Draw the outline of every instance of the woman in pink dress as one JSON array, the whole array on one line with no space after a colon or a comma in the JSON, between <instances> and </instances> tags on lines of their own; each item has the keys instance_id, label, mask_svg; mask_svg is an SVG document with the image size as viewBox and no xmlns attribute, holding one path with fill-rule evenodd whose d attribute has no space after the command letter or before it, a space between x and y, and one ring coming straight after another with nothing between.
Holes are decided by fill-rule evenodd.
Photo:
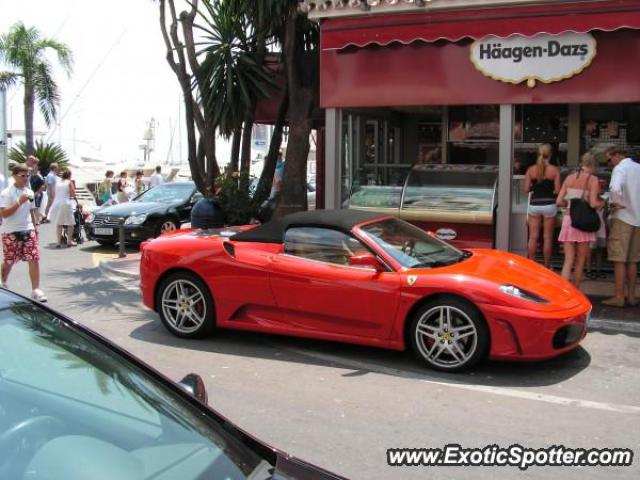
<instances>
[{"instance_id":1,"label":"woman in pink dress","mask_svg":"<svg viewBox=\"0 0 640 480\"><path fill-rule=\"evenodd\" d=\"M591 207L597 209L603 207L604 203L599 196L599 186L598 179L594 174L596 167L595 157L589 153L585 153L582 157L579 169L565 179L557 198L557 205L561 207L567 207L563 219L558 241L563 242L565 258L561 274L566 280L570 280L572 270L575 264L574 285L579 288L582 280L584 267L590 248L590 242L596 241L596 233L583 231L573 227L570 215L570 201L581 198L589 202Z\"/></svg>"}]
</instances>

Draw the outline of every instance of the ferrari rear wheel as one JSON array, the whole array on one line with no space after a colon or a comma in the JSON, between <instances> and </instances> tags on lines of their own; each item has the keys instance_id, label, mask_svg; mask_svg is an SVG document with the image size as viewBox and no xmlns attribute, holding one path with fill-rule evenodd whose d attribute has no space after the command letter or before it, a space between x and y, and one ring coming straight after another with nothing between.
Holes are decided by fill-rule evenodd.
<instances>
[{"instance_id":1,"label":"ferrari rear wheel","mask_svg":"<svg viewBox=\"0 0 640 480\"><path fill-rule=\"evenodd\" d=\"M472 305L458 298L446 298L427 303L419 309L414 317L410 327L410 339L414 352L433 369L452 372L462 371L470 368L487 356L489 345L489 334L487 325L478 310Z\"/></svg>"},{"instance_id":2,"label":"ferrari rear wheel","mask_svg":"<svg viewBox=\"0 0 640 480\"><path fill-rule=\"evenodd\" d=\"M169 276L163 281L158 290L156 302L161 320L170 332L178 337L189 338L201 338L211 335L215 328L215 314L213 300L208 288L198 277L187 272L180 272Z\"/></svg>"}]
</instances>

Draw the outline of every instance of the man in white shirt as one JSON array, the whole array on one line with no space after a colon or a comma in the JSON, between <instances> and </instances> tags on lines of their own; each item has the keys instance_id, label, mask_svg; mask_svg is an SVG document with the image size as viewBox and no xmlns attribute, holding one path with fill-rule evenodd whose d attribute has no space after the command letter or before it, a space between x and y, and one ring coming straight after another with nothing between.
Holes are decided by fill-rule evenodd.
<instances>
[{"instance_id":1,"label":"man in white shirt","mask_svg":"<svg viewBox=\"0 0 640 480\"><path fill-rule=\"evenodd\" d=\"M159 185L163 183L163 178L161 172L161 166L156 166L155 171L156 173L150 177L150 181L149 182L150 188L152 188Z\"/></svg>"},{"instance_id":2,"label":"man in white shirt","mask_svg":"<svg viewBox=\"0 0 640 480\"><path fill-rule=\"evenodd\" d=\"M637 274L637 265L640 260L640 165L626 156L626 152L617 147L610 147L605 153L609 162L614 166L611 178L609 193L609 200L612 213L610 215L611 219L608 243L608 259L614 263L615 283L615 296L602 302L606 305L620 307L625 306L625 279L627 288L626 302L632 306L636 306L639 302L635 294Z\"/></svg>"},{"instance_id":3,"label":"man in white shirt","mask_svg":"<svg viewBox=\"0 0 640 480\"><path fill-rule=\"evenodd\" d=\"M46 177L46 189L48 198L45 213L45 218L42 222L49 222L48 216L52 204L55 197L55 187L58 180L59 180L58 173L59 168L57 163L51 163L49 172Z\"/></svg>"},{"instance_id":4,"label":"man in white shirt","mask_svg":"<svg viewBox=\"0 0 640 480\"><path fill-rule=\"evenodd\" d=\"M0 214L4 220L0 229L2 237L4 259L2 264L1 279L3 288L7 288L7 281L12 268L15 263L21 260L27 261L29 265L29 271L32 287L32 298L41 302L46 302L47 298L39 287L40 276L39 267L39 250L38 237L31 207L34 200L34 192L28 188L28 168L23 165L16 165L13 170L14 183L3 190L0 194Z\"/></svg>"}]
</instances>

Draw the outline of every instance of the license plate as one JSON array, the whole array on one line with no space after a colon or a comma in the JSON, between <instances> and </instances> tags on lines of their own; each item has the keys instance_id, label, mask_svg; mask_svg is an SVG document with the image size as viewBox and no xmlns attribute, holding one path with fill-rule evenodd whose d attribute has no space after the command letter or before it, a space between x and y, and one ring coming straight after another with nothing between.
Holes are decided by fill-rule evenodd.
<instances>
[{"instance_id":1,"label":"license plate","mask_svg":"<svg viewBox=\"0 0 640 480\"><path fill-rule=\"evenodd\" d=\"M111 228L94 228L94 234L97 235L102 235L109 236L113 235L113 229Z\"/></svg>"}]
</instances>

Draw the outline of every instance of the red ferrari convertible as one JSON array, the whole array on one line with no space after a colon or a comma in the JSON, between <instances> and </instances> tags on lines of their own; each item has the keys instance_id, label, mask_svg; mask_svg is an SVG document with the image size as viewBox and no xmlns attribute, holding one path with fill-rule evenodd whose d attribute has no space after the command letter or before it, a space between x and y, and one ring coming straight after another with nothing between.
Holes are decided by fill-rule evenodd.
<instances>
[{"instance_id":1,"label":"red ferrari convertible","mask_svg":"<svg viewBox=\"0 0 640 480\"><path fill-rule=\"evenodd\" d=\"M534 262L512 254L491 250L460 250L403 221L388 216L348 210L300 212L257 226L180 232L165 235L142 245L141 288L145 305L156 311L171 334L191 338L210 336L219 327L330 340L401 350L409 347L431 368L448 371L466 370L486 357L504 360L539 360L553 357L575 348L585 335L591 306L587 298L568 282Z\"/></svg>"}]
</instances>

